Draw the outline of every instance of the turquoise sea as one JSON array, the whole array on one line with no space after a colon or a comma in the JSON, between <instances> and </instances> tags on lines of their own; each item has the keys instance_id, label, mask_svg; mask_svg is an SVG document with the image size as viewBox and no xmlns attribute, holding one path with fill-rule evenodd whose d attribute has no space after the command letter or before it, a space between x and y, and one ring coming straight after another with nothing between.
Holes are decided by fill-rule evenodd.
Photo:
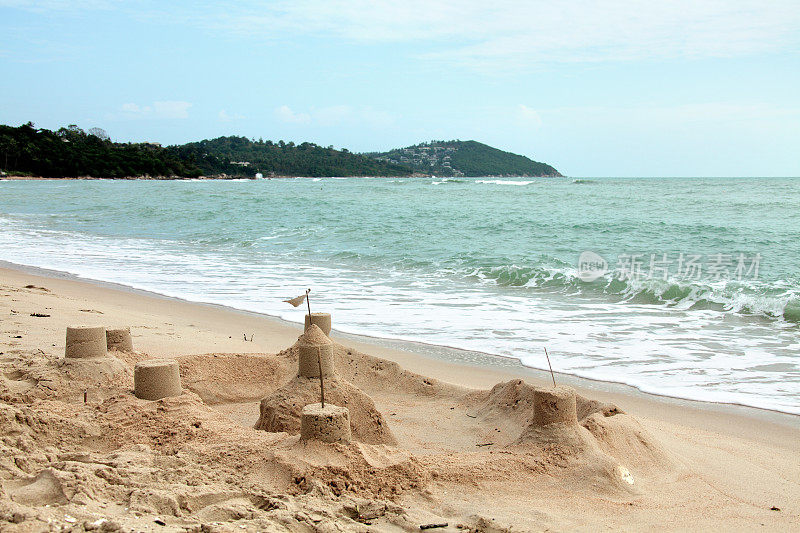
<instances>
[{"instance_id":1,"label":"turquoise sea","mask_svg":"<svg viewBox=\"0 0 800 533\"><path fill-rule=\"evenodd\" d=\"M644 391L684 398L735 403L800 414L800 178L480 178L476 179L306 178L300 179L225 181L0 181L0 260L63 271L197 301L217 303L300 321L303 313L280 301L311 288L313 309L333 312L335 329L380 337L413 340L517 358L525 365L546 369L543 347L549 350L554 369L583 377L627 383Z\"/></svg>"}]
</instances>

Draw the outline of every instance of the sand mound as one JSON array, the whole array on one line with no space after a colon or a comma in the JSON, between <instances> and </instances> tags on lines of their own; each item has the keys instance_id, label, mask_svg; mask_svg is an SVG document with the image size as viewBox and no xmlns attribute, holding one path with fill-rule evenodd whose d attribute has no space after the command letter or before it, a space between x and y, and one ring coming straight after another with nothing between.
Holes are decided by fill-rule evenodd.
<instances>
[{"instance_id":1,"label":"sand mound","mask_svg":"<svg viewBox=\"0 0 800 533\"><path fill-rule=\"evenodd\" d=\"M463 395L465 389L439 381L435 379L405 370L395 362L369 355L333 342L336 371L340 376L368 392L375 390L400 392L431 397L446 395Z\"/></svg>"},{"instance_id":2,"label":"sand mound","mask_svg":"<svg viewBox=\"0 0 800 533\"><path fill-rule=\"evenodd\" d=\"M325 379L325 392L326 402L349 409L352 434L353 439L370 444L396 444L396 440L383 417L370 397L349 382L339 378ZM299 434L302 408L307 405L319 402L320 385L318 379L297 376L291 381L262 400L260 406L260 417L254 428L271 432L286 432L292 434Z\"/></svg>"},{"instance_id":3,"label":"sand mound","mask_svg":"<svg viewBox=\"0 0 800 533\"><path fill-rule=\"evenodd\" d=\"M60 366L66 377L77 382L76 385L81 384L109 385L131 376L130 368L119 359L111 355L104 356L106 357L89 359L66 358L60 361Z\"/></svg>"},{"instance_id":4,"label":"sand mound","mask_svg":"<svg viewBox=\"0 0 800 533\"><path fill-rule=\"evenodd\" d=\"M534 415L534 396L536 388L519 379L499 383L488 391L477 391L468 395L465 404L472 407L476 414L485 417L511 419L515 424L526 425L532 423ZM602 413L605 417L623 413L616 405L592 400L576 394L575 398L576 408L576 417L580 421L595 413Z\"/></svg>"},{"instance_id":5,"label":"sand mound","mask_svg":"<svg viewBox=\"0 0 800 533\"><path fill-rule=\"evenodd\" d=\"M525 398L524 406L533 405L533 417L512 446L538 449L545 455L558 458L577 475L577 479L592 480L594 486L629 490L634 490L635 480L629 469L629 465L639 472L656 468L664 469L670 465L666 455L634 420L621 412L617 407L579 397L570 387L529 387L513 382L499 388L495 387L486 400L496 409L500 407L511 408L519 406ZM525 391L521 395L515 391ZM498 398L507 402L497 402ZM584 415L579 422L579 414ZM509 399L515 400L508 404Z\"/></svg>"},{"instance_id":6,"label":"sand mound","mask_svg":"<svg viewBox=\"0 0 800 533\"><path fill-rule=\"evenodd\" d=\"M284 359L266 355L242 354L209 354L205 355L186 356L179 358L181 379L183 387L196 393L207 403L212 405L223 403L253 401L260 400L290 379L296 372L296 368Z\"/></svg>"},{"instance_id":7,"label":"sand mound","mask_svg":"<svg viewBox=\"0 0 800 533\"><path fill-rule=\"evenodd\" d=\"M593 413L581 422L582 426L588 430L594 438L603 452L630 466L633 470L643 472L662 471L675 468L674 462L666 451L641 425L635 418L625 414L610 417L597 413Z\"/></svg>"},{"instance_id":8,"label":"sand mound","mask_svg":"<svg viewBox=\"0 0 800 533\"><path fill-rule=\"evenodd\" d=\"M613 403L600 402L596 400L592 400L576 394L576 414L579 421L583 420L596 413L598 413L605 417L609 417L625 413Z\"/></svg>"}]
</instances>

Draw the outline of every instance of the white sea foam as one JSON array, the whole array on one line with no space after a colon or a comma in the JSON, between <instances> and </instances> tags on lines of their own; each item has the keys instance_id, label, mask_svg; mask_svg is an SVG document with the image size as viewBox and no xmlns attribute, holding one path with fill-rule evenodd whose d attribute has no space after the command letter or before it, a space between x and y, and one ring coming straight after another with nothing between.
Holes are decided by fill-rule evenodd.
<instances>
[{"instance_id":1,"label":"white sea foam","mask_svg":"<svg viewBox=\"0 0 800 533\"><path fill-rule=\"evenodd\" d=\"M527 181L505 180L501 180L497 179L495 180L475 180L475 183L487 184L504 185L508 185L523 186L528 185L535 182L533 181Z\"/></svg>"},{"instance_id":2,"label":"white sea foam","mask_svg":"<svg viewBox=\"0 0 800 533\"><path fill-rule=\"evenodd\" d=\"M630 305L622 315L617 307L588 300L531 302L521 297L507 296L501 301L489 302L484 294L472 294L463 287L442 284L434 278L402 286L404 272L395 272L382 282L370 283L364 272L330 269L326 267L278 261L256 264L229 254L195 254L179 246L140 239L107 239L73 233L11 230L0 234L0 259L68 272L87 278L115 282L192 301L216 303L277 316L299 323L303 314L285 307L281 300L309 286L315 286L314 306L334 312L336 330L402 340L425 342L517 358L525 365L545 370L542 348L548 346L554 370L578 376L629 384L647 392L701 400L740 403L800 414L799 384L782 383L786 395L764 394L769 388L770 373L751 369L754 359L761 365L789 364L788 359L757 348L745 348L746 357L720 354L718 346L730 343L725 330L714 331L715 313L700 312L687 316L674 312ZM503 330L517 332L512 338L487 328L484 324L503 324ZM690 332L705 330L701 340Z\"/></svg>"}]
</instances>

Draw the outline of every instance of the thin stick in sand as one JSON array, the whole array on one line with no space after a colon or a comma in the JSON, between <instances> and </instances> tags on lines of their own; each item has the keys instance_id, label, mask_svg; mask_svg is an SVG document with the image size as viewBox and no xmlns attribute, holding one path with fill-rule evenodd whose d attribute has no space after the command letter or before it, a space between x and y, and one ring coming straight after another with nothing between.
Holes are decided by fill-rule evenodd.
<instances>
[{"instance_id":1,"label":"thin stick in sand","mask_svg":"<svg viewBox=\"0 0 800 533\"><path fill-rule=\"evenodd\" d=\"M324 394L324 381L322 368L321 361L321 349L317 347L318 356L319 374L320 384L321 402L321 407L324 408L325 407ZM310 306L310 301L308 296L311 290L310 288L306 290L306 300L308 311L309 322L309 326L313 324Z\"/></svg>"},{"instance_id":2,"label":"thin stick in sand","mask_svg":"<svg viewBox=\"0 0 800 533\"><path fill-rule=\"evenodd\" d=\"M547 359L554 387L556 387L556 384L553 371L547 351L546 346L544 349Z\"/></svg>"},{"instance_id":3,"label":"thin stick in sand","mask_svg":"<svg viewBox=\"0 0 800 533\"><path fill-rule=\"evenodd\" d=\"M321 360L321 348L317 346L318 356L318 360L320 379L321 404L321 407L324 408L325 406L324 391L324 380L322 371Z\"/></svg>"}]
</instances>

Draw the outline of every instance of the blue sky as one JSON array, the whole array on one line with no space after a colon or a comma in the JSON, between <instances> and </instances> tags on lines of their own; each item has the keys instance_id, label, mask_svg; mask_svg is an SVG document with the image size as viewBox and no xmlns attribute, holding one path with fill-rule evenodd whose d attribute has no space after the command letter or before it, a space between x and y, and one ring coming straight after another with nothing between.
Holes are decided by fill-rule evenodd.
<instances>
[{"instance_id":1,"label":"blue sky","mask_svg":"<svg viewBox=\"0 0 800 533\"><path fill-rule=\"evenodd\" d=\"M432 139L473 139L549 163L570 176L800 176L800 3L796 1L615 1L529 2L304 0L273 2L242 0L228 5L205 2L128 2L108 0L0 0L0 71L2 75L0 123L16 125L32 120L39 127L54 128L73 123L85 128L102 127L117 141L151 140L168 144L232 134L346 147L354 151L384 150Z\"/></svg>"}]
</instances>

